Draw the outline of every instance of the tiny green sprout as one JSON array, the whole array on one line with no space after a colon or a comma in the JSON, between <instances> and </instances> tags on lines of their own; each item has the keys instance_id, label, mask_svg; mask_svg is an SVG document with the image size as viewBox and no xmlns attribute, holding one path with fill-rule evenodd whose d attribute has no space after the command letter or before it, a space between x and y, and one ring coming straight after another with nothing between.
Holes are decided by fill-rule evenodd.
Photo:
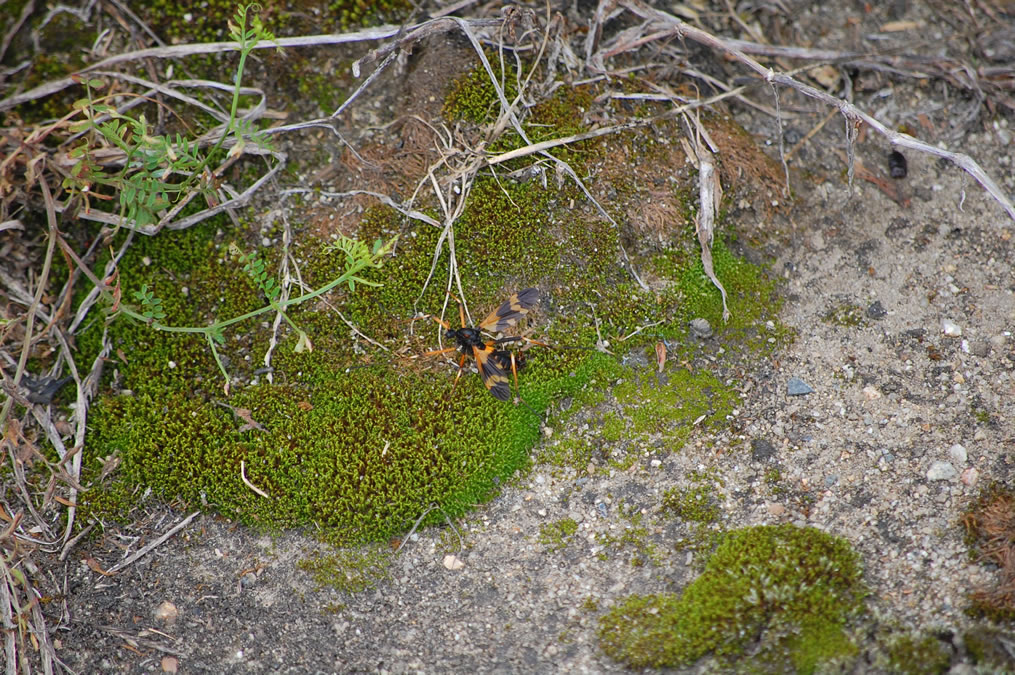
<instances>
[{"instance_id":1,"label":"tiny green sprout","mask_svg":"<svg viewBox=\"0 0 1015 675\"><path fill-rule=\"evenodd\" d=\"M281 291L280 287L267 271L265 262L258 257L256 253L243 254L236 244L230 244L229 249L234 255L238 255L239 260L243 265L243 270L254 283L257 288L264 294L270 303L275 303Z\"/></svg>"},{"instance_id":2,"label":"tiny green sprout","mask_svg":"<svg viewBox=\"0 0 1015 675\"><path fill-rule=\"evenodd\" d=\"M151 323L165 318L166 316L162 306L162 300L154 296L154 294L145 283L139 291L135 291L133 295L142 305L144 309L141 315L146 322Z\"/></svg>"}]
</instances>

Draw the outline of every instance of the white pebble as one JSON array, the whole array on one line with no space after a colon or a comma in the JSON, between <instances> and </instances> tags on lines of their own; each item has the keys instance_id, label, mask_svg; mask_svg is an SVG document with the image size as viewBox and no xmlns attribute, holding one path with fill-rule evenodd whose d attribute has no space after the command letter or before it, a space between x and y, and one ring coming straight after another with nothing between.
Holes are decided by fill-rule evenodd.
<instances>
[{"instance_id":1,"label":"white pebble","mask_svg":"<svg viewBox=\"0 0 1015 675\"><path fill-rule=\"evenodd\" d=\"M958 474L956 470L951 463L943 461L935 461L927 472L927 478L932 481L949 480L954 479Z\"/></svg>"},{"instance_id":2,"label":"white pebble","mask_svg":"<svg viewBox=\"0 0 1015 675\"><path fill-rule=\"evenodd\" d=\"M167 622L175 621L179 614L177 607L172 602L166 601L162 603L155 609L154 614L155 619L160 621Z\"/></svg>"},{"instance_id":3,"label":"white pebble","mask_svg":"<svg viewBox=\"0 0 1015 675\"><path fill-rule=\"evenodd\" d=\"M951 321L946 319L942 321L942 331L946 337L961 337L962 331L959 325Z\"/></svg>"},{"instance_id":4,"label":"white pebble","mask_svg":"<svg viewBox=\"0 0 1015 675\"><path fill-rule=\"evenodd\" d=\"M462 569L465 565L461 559L454 555L449 554L444 557L442 562L446 569L454 571Z\"/></svg>"},{"instance_id":5,"label":"white pebble","mask_svg":"<svg viewBox=\"0 0 1015 675\"><path fill-rule=\"evenodd\" d=\"M960 444L954 444L949 449L949 455L954 462L958 464L965 464L967 460L967 450Z\"/></svg>"}]
</instances>

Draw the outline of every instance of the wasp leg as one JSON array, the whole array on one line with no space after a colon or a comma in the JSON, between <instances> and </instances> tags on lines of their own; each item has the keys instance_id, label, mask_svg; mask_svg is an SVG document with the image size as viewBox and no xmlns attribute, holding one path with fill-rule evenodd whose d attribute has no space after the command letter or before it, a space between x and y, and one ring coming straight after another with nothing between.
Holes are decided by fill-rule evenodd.
<instances>
[{"instance_id":1,"label":"wasp leg","mask_svg":"<svg viewBox=\"0 0 1015 675\"><path fill-rule=\"evenodd\" d=\"M449 397L453 395L458 382L460 378L463 371L467 356L463 354L459 362L458 367L458 371L454 380L452 389Z\"/></svg>"},{"instance_id":2,"label":"wasp leg","mask_svg":"<svg viewBox=\"0 0 1015 675\"><path fill-rule=\"evenodd\" d=\"M432 319L440 325L446 330L450 330L450 325L447 321L443 320L436 316L432 315L424 315L423 319L424 318L428 318Z\"/></svg>"},{"instance_id":3,"label":"wasp leg","mask_svg":"<svg viewBox=\"0 0 1015 675\"><path fill-rule=\"evenodd\" d=\"M555 348L553 346L540 341L535 340L522 336L520 336L514 339L524 341L527 343L536 345L551 349Z\"/></svg>"},{"instance_id":4,"label":"wasp leg","mask_svg":"<svg viewBox=\"0 0 1015 675\"><path fill-rule=\"evenodd\" d=\"M513 376L515 388L516 398L516 405L518 400L520 400L520 394L518 382L517 369L516 356L514 352L511 352L510 356L511 370Z\"/></svg>"},{"instance_id":5,"label":"wasp leg","mask_svg":"<svg viewBox=\"0 0 1015 675\"><path fill-rule=\"evenodd\" d=\"M460 317L460 324L463 329L467 326L465 317L464 306L459 300L452 295L458 304L459 311Z\"/></svg>"},{"instance_id":6,"label":"wasp leg","mask_svg":"<svg viewBox=\"0 0 1015 675\"><path fill-rule=\"evenodd\" d=\"M459 350L457 346L430 351L421 355L424 357L435 356Z\"/></svg>"}]
</instances>

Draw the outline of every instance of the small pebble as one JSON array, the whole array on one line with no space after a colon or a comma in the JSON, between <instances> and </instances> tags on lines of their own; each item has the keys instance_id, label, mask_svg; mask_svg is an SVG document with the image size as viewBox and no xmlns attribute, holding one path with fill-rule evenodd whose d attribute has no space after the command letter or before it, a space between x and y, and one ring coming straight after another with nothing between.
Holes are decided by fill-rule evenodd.
<instances>
[{"instance_id":1,"label":"small pebble","mask_svg":"<svg viewBox=\"0 0 1015 675\"><path fill-rule=\"evenodd\" d=\"M798 396L813 393L814 391L810 386L801 379L796 377L792 377L788 380L787 387L787 394L791 396Z\"/></svg>"},{"instance_id":2,"label":"small pebble","mask_svg":"<svg viewBox=\"0 0 1015 675\"><path fill-rule=\"evenodd\" d=\"M776 449L773 443L766 439L762 438L756 438L751 441L752 460L760 462L766 461L776 455Z\"/></svg>"},{"instance_id":3,"label":"small pebble","mask_svg":"<svg viewBox=\"0 0 1015 675\"><path fill-rule=\"evenodd\" d=\"M866 313L869 318L876 319L884 318L887 314L887 310L885 309L880 301L876 301L867 307Z\"/></svg>"},{"instance_id":4,"label":"small pebble","mask_svg":"<svg viewBox=\"0 0 1015 675\"><path fill-rule=\"evenodd\" d=\"M167 622L172 622L178 617L179 613L177 608L172 602L165 601L156 608L154 612L154 616L156 620Z\"/></svg>"},{"instance_id":5,"label":"small pebble","mask_svg":"<svg viewBox=\"0 0 1015 675\"><path fill-rule=\"evenodd\" d=\"M691 334L701 339L706 339L712 336L713 332L712 328L707 320L703 318L696 318L691 320L689 325Z\"/></svg>"},{"instance_id":6,"label":"small pebble","mask_svg":"<svg viewBox=\"0 0 1015 675\"><path fill-rule=\"evenodd\" d=\"M968 486L972 487L977 483L979 474L978 470L970 466L963 471L960 477L961 482Z\"/></svg>"},{"instance_id":7,"label":"small pebble","mask_svg":"<svg viewBox=\"0 0 1015 675\"><path fill-rule=\"evenodd\" d=\"M969 352L978 357L987 357L990 352L990 343L985 340L974 340L969 345Z\"/></svg>"},{"instance_id":8,"label":"small pebble","mask_svg":"<svg viewBox=\"0 0 1015 675\"><path fill-rule=\"evenodd\" d=\"M895 179L901 179L906 177L908 172L907 161L905 157L901 152L893 151L888 155L888 163L890 176Z\"/></svg>"},{"instance_id":9,"label":"small pebble","mask_svg":"<svg viewBox=\"0 0 1015 675\"><path fill-rule=\"evenodd\" d=\"M967 460L967 450L960 444L954 444L949 449L949 454L952 460L957 464L965 464Z\"/></svg>"},{"instance_id":10,"label":"small pebble","mask_svg":"<svg viewBox=\"0 0 1015 675\"><path fill-rule=\"evenodd\" d=\"M443 564L446 569L454 571L462 569L465 566L463 561L455 555L449 554L443 558Z\"/></svg>"},{"instance_id":11,"label":"small pebble","mask_svg":"<svg viewBox=\"0 0 1015 675\"><path fill-rule=\"evenodd\" d=\"M928 480L937 481L954 479L958 473L951 463L943 461L935 461L927 472L927 476Z\"/></svg>"},{"instance_id":12,"label":"small pebble","mask_svg":"<svg viewBox=\"0 0 1015 675\"><path fill-rule=\"evenodd\" d=\"M961 327L957 324L947 319L942 321L942 331L945 336L956 338L961 336L962 332Z\"/></svg>"},{"instance_id":13,"label":"small pebble","mask_svg":"<svg viewBox=\"0 0 1015 675\"><path fill-rule=\"evenodd\" d=\"M785 514L786 510L782 504L778 503L770 503L767 505L767 509L770 515L775 517L779 517Z\"/></svg>"}]
</instances>

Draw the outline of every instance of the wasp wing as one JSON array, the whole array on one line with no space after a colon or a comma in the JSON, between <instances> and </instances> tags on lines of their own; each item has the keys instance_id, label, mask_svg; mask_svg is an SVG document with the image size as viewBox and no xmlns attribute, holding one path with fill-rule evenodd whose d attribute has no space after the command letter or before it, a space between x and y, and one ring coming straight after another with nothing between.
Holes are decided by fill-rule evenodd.
<instances>
[{"instance_id":1,"label":"wasp wing","mask_svg":"<svg viewBox=\"0 0 1015 675\"><path fill-rule=\"evenodd\" d=\"M479 373L484 384L493 396L499 400L506 401L510 399L510 386L508 377L498 363L499 357L495 356L496 352L492 346L486 345L481 348L473 346L473 354L478 366Z\"/></svg>"},{"instance_id":2,"label":"wasp wing","mask_svg":"<svg viewBox=\"0 0 1015 675\"><path fill-rule=\"evenodd\" d=\"M529 288L513 294L479 324L480 329L493 333L502 332L516 325L522 316L538 303L539 297L539 289Z\"/></svg>"}]
</instances>

